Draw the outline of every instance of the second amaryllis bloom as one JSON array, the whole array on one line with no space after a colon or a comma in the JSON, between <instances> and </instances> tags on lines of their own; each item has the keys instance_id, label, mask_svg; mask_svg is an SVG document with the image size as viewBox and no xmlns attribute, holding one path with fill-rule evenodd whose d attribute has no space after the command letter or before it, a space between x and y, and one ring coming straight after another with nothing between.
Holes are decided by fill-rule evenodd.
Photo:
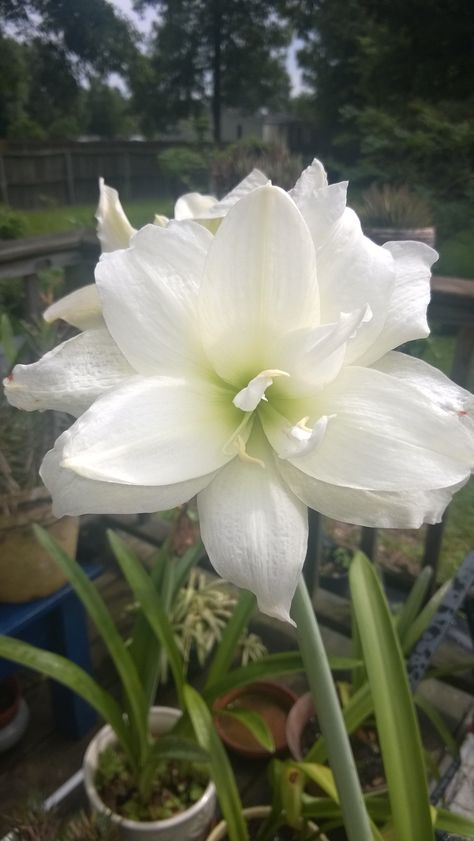
<instances>
[{"instance_id":1,"label":"second amaryllis bloom","mask_svg":"<svg viewBox=\"0 0 474 841\"><path fill-rule=\"evenodd\" d=\"M54 499L56 514L149 512L174 507L197 494L202 536L211 561L221 576L256 593L261 610L286 621L307 545L307 505L333 518L369 526L412 527L439 520L454 491L466 481L474 464L474 426L471 397L427 364L392 350L400 344L426 335L431 266L437 255L431 248L417 242L395 242L379 247L363 236L357 216L346 206L346 183L329 186L321 163L314 161L289 194L269 184L250 191L231 208L214 234L196 221L170 222L167 227L147 226L133 236L129 248L103 254L95 275L105 323L64 343L32 366L17 366L5 386L10 402L23 409L59 408L79 417L45 457L41 474Z\"/></svg>"}]
</instances>

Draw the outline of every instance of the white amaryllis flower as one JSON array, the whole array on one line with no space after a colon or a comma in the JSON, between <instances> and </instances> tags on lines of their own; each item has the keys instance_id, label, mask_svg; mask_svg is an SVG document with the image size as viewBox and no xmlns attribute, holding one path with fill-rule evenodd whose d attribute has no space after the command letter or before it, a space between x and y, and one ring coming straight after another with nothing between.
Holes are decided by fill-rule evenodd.
<instances>
[{"instance_id":1,"label":"white amaryllis flower","mask_svg":"<svg viewBox=\"0 0 474 841\"><path fill-rule=\"evenodd\" d=\"M323 167L315 160L289 194L270 184L253 190L233 206L214 235L197 222L172 222L165 228L149 225L134 235L129 249L103 254L95 274L106 326L81 333L31 366L17 366L6 386L9 401L24 409L59 408L80 416L44 459L41 474L54 499L56 514L151 512L176 506L197 494L202 536L211 561L219 575L256 593L261 611L289 621L289 609L305 556L307 541L307 505L337 519L368 526L411 527L439 520L453 493L467 480L474 462L474 423L470 396L429 365L391 350L407 340L427 335L430 267L437 253L419 242L395 242L379 247L363 236L357 216L345 207L346 183L328 186Z\"/></svg>"},{"instance_id":2,"label":"white amaryllis flower","mask_svg":"<svg viewBox=\"0 0 474 841\"><path fill-rule=\"evenodd\" d=\"M228 211L242 196L269 181L259 170L255 169L220 201L215 197L194 192L183 195L177 199L174 209L174 218L179 221L196 219L213 233ZM127 248L136 229L130 223L121 204L118 191L105 184L104 178L99 178L99 200L96 212L97 234L103 253ZM59 299L46 309L42 317L49 323L61 319L81 330L103 326L102 308L96 284L88 284ZM164 215L155 215L154 224L165 226L171 221Z\"/></svg>"}]
</instances>

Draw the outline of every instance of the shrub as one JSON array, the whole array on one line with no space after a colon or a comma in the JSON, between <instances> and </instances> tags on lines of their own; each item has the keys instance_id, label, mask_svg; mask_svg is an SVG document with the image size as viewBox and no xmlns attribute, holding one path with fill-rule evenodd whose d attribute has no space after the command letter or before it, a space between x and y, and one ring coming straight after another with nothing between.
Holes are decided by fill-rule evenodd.
<instances>
[{"instance_id":1,"label":"shrub","mask_svg":"<svg viewBox=\"0 0 474 841\"><path fill-rule=\"evenodd\" d=\"M25 217L20 213L11 209L4 205L0 205L0 240L9 240L18 238L24 236L27 230L27 222Z\"/></svg>"},{"instance_id":2,"label":"shrub","mask_svg":"<svg viewBox=\"0 0 474 841\"><path fill-rule=\"evenodd\" d=\"M246 139L229 146L215 156L212 165L213 182L219 196L228 192L255 167L262 171L276 184L284 189L288 189L293 186L302 169L301 157L291 154L286 146L280 143L269 143L256 139Z\"/></svg>"},{"instance_id":3,"label":"shrub","mask_svg":"<svg viewBox=\"0 0 474 841\"><path fill-rule=\"evenodd\" d=\"M198 190L207 190L209 179L209 160L205 153L200 149L183 146L177 146L166 149L158 155L158 160L160 168L163 174L178 181L191 191Z\"/></svg>"}]
</instances>

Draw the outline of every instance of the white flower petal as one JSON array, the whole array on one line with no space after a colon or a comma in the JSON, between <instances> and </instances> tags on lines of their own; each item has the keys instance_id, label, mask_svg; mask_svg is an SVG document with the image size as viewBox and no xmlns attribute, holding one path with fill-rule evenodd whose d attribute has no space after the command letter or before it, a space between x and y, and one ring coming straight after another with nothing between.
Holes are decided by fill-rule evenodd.
<instances>
[{"instance_id":1,"label":"white flower petal","mask_svg":"<svg viewBox=\"0 0 474 841\"><path fill-rule=\"evenodd\" d=\"M102 301L104 316L108 329L130 363L142 374L169 374L196 367L202 360L202 351L197 332L196 302L198 289L208 248L212 238L211 234L195 222L172 222L165 228L154 225L147 225L135 235L129 249L103 255L96 269L96 279Z\"/></svg>"},{"instance_id":2,"label":"white flower petal","mask_svg":"<svg viewBox=\"0 0 474 841\"><path fill-rule=\"evenodd\" d=\"M347 363L357 359L370 347L383 328L387 317L388 307L395 281L394 260L389 250L376 245L363 235L358 217L351 209L345 208L347 188L347 182L326 186L325 172L317 159L302 175L291 193L307 224L312 236L316 252L322 323L336 322L341 312L351 312L369 305L374 317L347 347Z\"/></svg>"},{"instance_id":3,"label":"white flower petal","mask_svg":"<svg viewBox=\"0 0 474 841\"><path fill-rule=\"evenodd\" d=\"M362 526L384 528L419 528L424 523L435 523L439 522L454 493L464 485L465 481L449 487L432 490L404 490L398 493L356 489L327 483L314 479L284 460L280 460L277 465L282 476L296 496L308 506L333 519Z\"/></svg>"},{"instance_id":4,"label":"white flower petal","mask_svg":"<svg viewBox=\"0 0 474 841\"><path fill-rule=\"evenodd\" d=\"M318 325L319 308L314 249L309 232L298 210L288 195L277 187L265 186L255 190L240 200L224 219L212 242L199 295L199 310L201 333L207 354L214 368L224 379L241 387L261 370L276 367L272 361L272 353L276 343L290 330Z\"/></svg>"},{"instance_id":5,"label":"white flower petal","mask_svg":"<svg viewBox=\"0 0 474 841\"><path fill-rule=\"evenodd\" d=\"M97 327L104 326L101 304L96 284L91 284L80 288L63 297L48 307L43 314L44 321L51 323L59 319L61 319L81 330L92 329Z\"/></svg>"},{"instance_id":6,"label":"white flower petal","mask_svg":"<svg viewBox=\"0 0 474 841\"><path fill-rule=\"evenodd\" d=\"M322 415L312 426L308 426L309 417L301 417L298 422L294 423L290 421L270 406L265 406L261 412L260 417L265 434L270 444L280 459L287 459L297 456L309 454L321 444L332 416Z\"/></svg>"},{"instance_id":7,"label":"white flower petal","mask_svg":"<svg viewBox=\"0 0 474 841\"><path fill-rule=\"evenodd\" d=\"M374 343L357 359L357 364L369 364L390 350L410 340L426 337L429 333L426 313L430 297L430 289L431 267L438 258L437 252L422 242L399 241L386 243L383 247L392 254L395 262L395 283L382 331L375 339Z\"/></svg>"},{"instance_id":8,"label":"white flower petal","mask_svg":"<svg viewBox=\"0 0 474 841\"><path fill-rule=\"evenodd\" d=\"M172 484L203 476L226 464L235 455L235 450L226 446L235 433L241 421L241 414L232 404L232 394L195 378L187 381L162 377L148 377L139 379L100 398L89 409L69 430L70 437L64 448L64 465L83 476L104 481L155 486Z\"/></svg>"},{"instance_id":9,"label":"white flower petal","mask_svg":"<svg viewBox=\"0 0 474 841\"><path fill-rule=\"evenodd\" d=\"M290 193L306 221L312 235L317 254L334 230L335 225L340 221L345 211L348 182L346 181L328 186L326 173L321 163L316 158L311 165L305 169Z\"/></svg>"},{"instance_id":10,"label":"white flower petal","mask_svg":"<svg viewBox=\"0 0 474 841\"><path fill-rule=\"evenodd\" d=\"M362 234L360 223L355 213L347 208L340 219L333 227L323 246L317 252L317 265L321 299L321 319L324 323L336 320L341 312L351 312L369 305L373 317L348 345L346 359L348 364L353 360L359 358L366 349L371 346L384 327L391 298L395 283L395 262L391 252L375 244Z\"/></svg>"},{"instance_id":11,"label":"white flower petal","mask_svg":"<svg viewBox=\"0 0 474 841\"><path fill-rule=\"evenodd\" d=\"M346 356L347 343L354 340L358 333L372 318L372 314L368 306L351 313L341 313L338 322L319 326L313 329L303 330L284 336L275 351L275 362L289 373L289 378L278 384L279 390L287 396L293 397L319 390L336 377L341 369Z\"/></svg>"},{"instance_id":12,"label":"white flower petal","mask_svg":"<svg viewBox=\"0 0 474 841\"><path fill-rule=\"evenodd\" d=\"M212 564L218 573L225 579L256 594L260 611L290 623L289 610L304 561L307 543L307 509L289 490L278 475L270 448L255 443L255 436L251 436L248 452L264 461L265 467L236 458L218 473L211 483L197 496L202 538Z\"/></svg>"},{"instance_id":13,"label":"white flower petal","mask_svg":"<svg viewBox=\"0 0 474 841\"><path fill-rule=\"evenodd\" d=\"M219 201L215 203L208 215L210 219L215 218L224 217L237 202L246 195L259 187L265 186L270 183L268 178L259 170L254 168L248 176L247 176Z\"/></svg>"},{"instance_id":14,"label":"white flower petal","mask_svg":"<svg viewBox=\"0 0 474 841\"><path fill-rule=\"evenodd\" d=\"M63 450L70 438L68 430L56 442L54 449L48 452L43 461L40 472L41 478L51 494L53 501L53 512L56 517L91 513L100 514L122 514L149 513L170 509L187 501L194 496L208 484L214 476L214 473L176 484L160 486L143 486L99 481L82 477L71 470L61 466L64 458Z\"/></svg>"},{"instance_id":15,"label":"white flower petal","mask_svg":"<svg viewBox=\"0 0 474 841\"><path fill-rule=\"evenodd\" d=\"M96 211L97 227L97 234L104 252L108 252L127 247L135 230L131 225L121 205L118 192L114 189L106 185L103 178L99 178L99 189L100 193L98 206Z\"/></svg>"},{"instance_id":16,"label":"white flower petal","mask_svg":"<svg viewBox=\"0 0 474 841\"><path fill-rule=\"evenodd\" d=\"M440 409L410 384L376 370L352 367L344 369L336 380L314 399L310 425L321 415L333 415L322 441L316 450L302 456L291 458L293 464L307 474L328 483L369 490L398 491L405 489L429 490L453 485L466 479L474 463L474 442L457 417Z\"/></svg>"},{"instance_id":17,"label":"white flower petal","mask_svg":"<svg viewBox=\"0 0 474 841\"><path fill-rule=\"evenodd\" d=\"M36 362L29 365L17 364L12 373L4 382L6 396L10 403L20 409L29 411L51 409L66 412L76 416L81 414L100 396L112 388L122 385L136 374L123 356L106 329L102 328L86 331L59 345Z\"/></svg>"},{"instance_id":18,"label":"white flower petal","mask_svg":"<svg viewBox=\"0 0 474 841\"><path fill-rule=\"evenodd\" d=\"M195 219L203 217L206 218L210 209L217 203L217 198L211 195L206 195L195 192L192 192L179 197L175 204L174 213L174 218L179 221L191 219Z\"/></svg>"},{"instance_id":19,"label":"white flower petal","mask_svg":"<svg viewBox=\"0 0 474 841\"><path fill-rule=\"evenodd\" d=\"M458 418L463 427L474 436L474 396L469 392L452 381L438 369L421 360L403 353L392 351L373 364L372 368L395 377L420 391L427 400L438 408L454 415Z\"/></svg>"}]
</instances>

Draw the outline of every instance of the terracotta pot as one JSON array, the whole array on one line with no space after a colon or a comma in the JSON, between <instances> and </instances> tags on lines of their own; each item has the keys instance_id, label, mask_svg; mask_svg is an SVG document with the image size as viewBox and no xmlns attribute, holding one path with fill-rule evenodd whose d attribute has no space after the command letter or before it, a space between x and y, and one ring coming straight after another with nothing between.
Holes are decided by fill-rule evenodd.
<instances>
[{"instance_id":1,"label":"terracotta pot","mask_svg":"<svg viewBox=\"0 0 474 841\"><path fill-rule=\"evenodd\" d=\"M50 497L45 488L39 488L13 496L0 498L0 580L0 602L25 602L50 595L65 584L66 578L50 555L38 544L31 527L34 522L47 529L51 535L64 549L68 554L75 555L79 528L79 519L75 517L64 517L58 520L52 514Z\"/></svg>"},{"instance_id":2,"label":"terracotta pot","mask_svg":"<svg viewBox=\"0 0 474 841\"><path fill-rule=\"evenodd\" d=\"M275 753L279 753L287 749L286 732L286 723L287 715L297 699L297 695L293 691L282 685L276 683L263 681L235 689L218 698L214 704L214 710L223 709L233 702L238 702L238 706L243 709L248 709L259 713L267 723L272 733L275 745ZM242 755L255 758L267 758L271 754L257 741L246 727L236 720L225 716L215 716L215 726L221 737L228 747Z\"/></svg>"},{"instance_id":3,"label":"terracotta pot","mask_svg":"<svg viewBox=\"0 0 474 841\"><path fill-rule=\"evenodd\" d=\"M244 809L243 814L247 821L261 819L262 821L270 814L270 806L257 806ZM227 841L227 825L225 821L221 821L213 830L207 838L206 841ZM307 827L311 832L315 833L318 828L313 822L308 821ZM327 837L322 834L317 836L320 841L328 841Z\"/></svg>"},{"instance_id":4,"label":"terracotta pot","mask_svg":"<svg viewBox=\"0 0 474 841\"><path fill-rule=\"evenodd\" d=\"M381 245L388 241L409 240L420 241L432 247L435 247L436 235L436 230L434 227L414 228L372 227L364 228L365 235L378 244Z\"/></svg>"},{"instance_id":5,"label":"terracotta pot","mask_svg":"<svg viewBox=\"0 0 474 841\"><path fill-rule=\"evenodd\" d=\"M204 841L215 813L216 803L216 793L214 783L210 782L201 798L190 808L166 820L141 822L127 819L111 811L102 801L97 791L94 780L99 756L102 751L116 741L112 728L107 725L100 730L89 744L83 761L84 785L91 808L97 813L107 815L112 824L118 828L120 838L124 841L179 841ZM180 710L166 707L155 707L150 710L149 723L152 735L158 736L170 731L182 714Z\"/></svg>"}]
</instances>

